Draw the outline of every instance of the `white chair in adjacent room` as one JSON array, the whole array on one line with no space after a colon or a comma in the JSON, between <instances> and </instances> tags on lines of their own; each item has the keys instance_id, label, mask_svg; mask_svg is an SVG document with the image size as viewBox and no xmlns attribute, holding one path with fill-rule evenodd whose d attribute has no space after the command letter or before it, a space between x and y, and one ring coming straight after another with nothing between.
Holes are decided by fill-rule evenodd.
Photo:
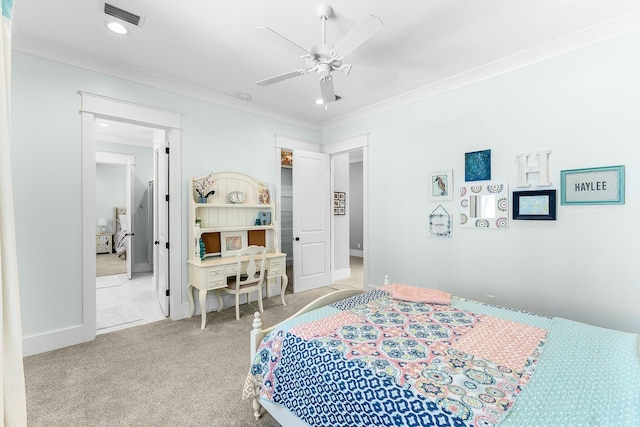
<instances>
[{"instance_id":1,"label":"white chair in adjacent room","mask_svg":"<svg viewBox=\"0 0 640 427\"><path fill-rule=\"evenodd\" d=\"M226 288L218 290L219 312L222 308L222 302L221 293L231 294L235 295L236 320L240 320L239 303L240 294L247 294L247 304L249 301L249 293L257 291L257 300L260 312L263 312L262 295L262 288L265 276L265 270L266 248L261 246L250 246L237 252L237 268L235 281L229 283Z\"/></svg>"}]
</instances>

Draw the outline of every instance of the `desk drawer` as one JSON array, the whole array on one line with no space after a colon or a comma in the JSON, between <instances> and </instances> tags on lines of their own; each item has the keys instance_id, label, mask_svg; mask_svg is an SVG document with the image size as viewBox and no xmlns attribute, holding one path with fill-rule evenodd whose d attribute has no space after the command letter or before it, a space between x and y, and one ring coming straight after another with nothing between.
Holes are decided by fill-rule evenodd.
<instances>
[{"instance_id":1,"label":"desk drawer","mask_svg":"<svg viewBox=\"0 0 640 427\"><path fill-rule=\"evenodd\" d=\"M216 289L223 288L227 286L227 281L223 278L219 278L217 279L212 279L207 281L207 289Z\"/></svg>"},{"instance_id":2,"label":"desk drawer","mask_svg":"<svg viewBox=\"0 0 640 427\"><path fill-rule=\"evenodd\" d=\"M270 260L269 263L269 277L273 277L280 276L285 273L285 264L284 259L276 259L274 260Z\"/></svg>"},{"instance_id":3,"label":"desk drawer","mask_svg":"<svg viewBox=\"0 0 640 427\"><path fill-rule=\"evenodd\" d=\"M216 267L210 268L206 270L206 276L205 280L207 289L212 289L221 288L226 286L226 281L225 270L224 266L219 266L221 267Z\"/></svg>"},{"instance_id":4,"label":"desk drawer","mask_svg":"<svg viewBox=\"0 0 640 427\"><path fill-rule=\"evenodd\" d=\"M227 265L226 268L226 276L228 277L232 277L236 276L237 272L237 264L232 264L234 265Z\"/></svg>"}]
</instances>

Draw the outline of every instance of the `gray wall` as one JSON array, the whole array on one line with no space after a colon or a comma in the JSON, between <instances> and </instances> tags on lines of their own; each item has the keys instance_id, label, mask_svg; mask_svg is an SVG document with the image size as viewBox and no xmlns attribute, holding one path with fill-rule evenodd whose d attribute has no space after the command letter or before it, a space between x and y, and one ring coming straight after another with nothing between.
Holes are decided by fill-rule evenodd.
<instances>
[{"instance_id":1,"label":"gray wall","mask_svg":"<svg viewBox=\"0 0 640 427\"><path fill-rule=\"evenodd\" d=\"M353 162L349 164L349 197L348 202L350 214L349 219L349 249L357 251L362 251L363 237L363 161L358 162Z\"/></svg>"}]
</instances>

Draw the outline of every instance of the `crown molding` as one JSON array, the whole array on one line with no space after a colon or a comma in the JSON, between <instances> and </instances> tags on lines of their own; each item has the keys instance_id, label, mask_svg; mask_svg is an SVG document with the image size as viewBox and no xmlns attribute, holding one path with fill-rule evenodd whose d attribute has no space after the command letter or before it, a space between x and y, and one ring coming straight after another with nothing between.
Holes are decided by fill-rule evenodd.
<instances>
[{"instance_id":1,"label":"crown molding","mask_svg":"<svg viewBox=\"0 0 640 427\"><path fill-rule=\"evenodd\" d=\"M244 101L233 96L124 65L95 55L88 52L81 52L18 33L12 43L15 50L145 85L214 103L220 105L322 132L334 129L417 102L512 71L622 36L637 32L640 27L640 9L631 13L603 22L554 40L497 60L406 93L324 122L316 122L252 102Z\"/></svg>"},{"instance_id":2,"label":"crown molding","mask_svg":"<svg viewBox=\"0 0 640 427\"><path fill-rule=\"evenodd\" d=\"M537 63L626 35L638 32L640 28L640 9L626 15L609 20L557 39L477 67L415 90L327 121L323 122L323 131L331 130L429 98L449 91L469 85Z\"/></svg>"},{"instance_id":3,"label":"crown molding","mask_svg":"<svg viewBox=\"0 0 640 427\"><path fill-rule=\"evenodd\" d=\"M255 103L242 100L237 97L203 87L187 83L119 63L96 55L89 52L73 49L23 34L17 33L12 40L12 48L17 51L99 73L179 94L238 110L304 127L313 130L322 131L321 124L313 121Z\"/></svg>"}]
</instances>

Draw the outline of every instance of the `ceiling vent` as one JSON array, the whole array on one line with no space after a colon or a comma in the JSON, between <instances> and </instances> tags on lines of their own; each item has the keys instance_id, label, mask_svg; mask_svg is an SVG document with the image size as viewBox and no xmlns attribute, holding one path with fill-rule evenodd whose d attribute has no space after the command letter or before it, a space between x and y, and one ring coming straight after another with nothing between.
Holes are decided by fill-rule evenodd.
<instances>
[{"instance_id":1,"label":"ceiling vent","mask_svg":"<svg viewBox=\"0 0 640 427\"><path fill-rule=\"evenodd\" d=\"M107 3L105 3L104 8L104 13L129 23L137 26L141 26L143 20L141 16L134 14Z\"/></svg>"}]
</instances>

